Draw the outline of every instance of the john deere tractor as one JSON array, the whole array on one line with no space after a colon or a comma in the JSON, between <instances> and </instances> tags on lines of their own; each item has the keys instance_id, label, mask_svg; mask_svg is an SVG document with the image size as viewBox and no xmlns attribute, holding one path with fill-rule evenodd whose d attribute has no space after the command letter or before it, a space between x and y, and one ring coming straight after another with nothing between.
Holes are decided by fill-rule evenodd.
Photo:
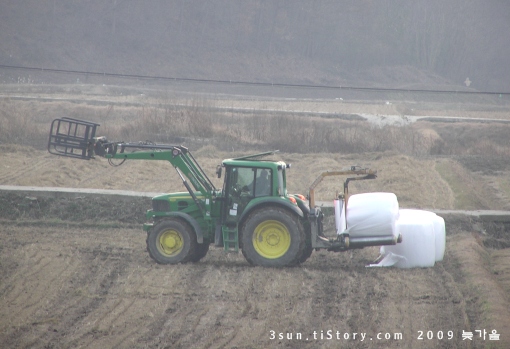
<instances>
[{"instance_id":1,"label":"john deere tractor","mask_svg":"<svg viewBox=\"0 0 510 349\"><path fill-rule=\"evenodd\" d=\"M337 174L354 175L353 179L369 179L377 177L374 171L354 167L347 171L322 173L311 187L308 199L302 195L287 193L286 174L291 165L284 162L264 160L271 152L223 160L216 170L216 176L225 178L222 188L216 188L189 150L181 145L158 144L147 142L128 143L124 142L112 142L103 137L96 137L97 123L69 118L59 118L52 122L47 150L52 154L86 160L99 156L111 160L167 160L175 169L187 191L160 195L152 198L152 208L146 211L147 222L142 227L147 234L146 243L149 256L159 264L174 264L199 261L206 255L211 245L222 247L226 251L241 251L248 262L253 265L272 267L292 266L306 261L314 249L327 249L333 251L340 251L367 246L392 245L398 243L395 237L377 238L355 238L345 234L339 234L334 237L326 237L323 232L323 214L320 207L315 206L314 188L324 176ZM345 184L346 192L348 180Z\"/></svg>"}]
</instances>

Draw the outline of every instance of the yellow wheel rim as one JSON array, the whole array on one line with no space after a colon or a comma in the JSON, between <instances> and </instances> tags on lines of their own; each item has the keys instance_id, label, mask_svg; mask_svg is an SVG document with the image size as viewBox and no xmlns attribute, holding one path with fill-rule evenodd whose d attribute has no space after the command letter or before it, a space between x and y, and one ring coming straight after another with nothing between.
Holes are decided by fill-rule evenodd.
<instances>
[{"instance_id":1,"label":"yellow wheel rim","mask_svg":"<svg viewBox=\"0 0 510 349\"><path fill-rule=\"evenodd\" d=\"M182 236L178 231L171 229L173 230L167 230L161 233L159 237L157 247L160 253L168 257L171 257L179 254L183 250L184 242Z\"/></svg>"},{"instance_id":2,"label":"yellow wheel rim","mask_svg":"<svg viewBox=\"0 0 510 349\"><path fill-rule=\"evenodd\" d=\"M290 233L284 224L274 220L269 220L261 223L256 227L253 236L253 245L258 254L267 259L275 259L284 255L289 249L291 242Z\"/></svg>"}]
</instances>

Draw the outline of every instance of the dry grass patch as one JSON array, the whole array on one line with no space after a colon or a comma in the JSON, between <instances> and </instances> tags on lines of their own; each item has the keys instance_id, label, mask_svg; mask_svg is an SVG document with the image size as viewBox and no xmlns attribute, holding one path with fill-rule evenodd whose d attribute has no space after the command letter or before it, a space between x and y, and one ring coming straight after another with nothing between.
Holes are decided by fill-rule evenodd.
<instances>
[{"instance_id":1,"label":"dry grass patch","mask_svg":"<svg viewBox=\"0 0 510 349\"><path fill-rule=\"evenodd\" d=\"M500 176L496 178L497 184L498 182L498 188L500 189L502 196L503 194L506 198L510 198L510 179L508 175L504 175L506 176Z\"/></svg>"},{"instance_id":2,"label":"dry grass patch","mask_svg":"<svg viewBox=\"0 0 510 349\"><path fill-rule=\"evenodd\" d=\"M369 168L378 171L378 176L375 180L353 181L349 182L349 190L350 194L369 192L394 192L397 196L401 207L444 209L455 209L453 192L447 183L435 169L435 160L421 160L408 156L391 153L374 153L343 155L322 153L316 154L294 154L282 153L281 157L285 161L293 164L287 175L289 192L297 192L307 194L310 185L323 171L348 169L352 165L357 165L363 168ZM334 200L337 192L343 193L343 184L348 176L326 177L316 189L316 199L324 201Z\"/></svg>"},{"instance_id":3,"label":"dry grass patch","mask_svg":"<svg viewBox=\"0 0 510 349\"><path fill-rule=\"evenodd\" d=\"M299 193L307 195L312 182L324 171L348 169L352 164L379 171L376 180L354 181L349 183L350 194L368 192L394 192L397 196L401 207L431 209L500 209L493 192L489 192L456 162L449 160L441 160L437 162L393 153L339 154L320 153L314 154L301 154L281 152L269 157L270 160L282 160L293 165L287 172L287 184L289 193ZM85 161L54 156L44 151L26 147L11 145L2 145L0 156L0 183L11 185L46 186L127 190L154 192L175 192L186 191L171 164L164 161L128 161L120 167L111 167L103 157ZM224 178L218 179L215 174L216 168L223 159L252 154L256 152L229 152L221 151L212 146L206 146L193 152L197 160L218 189L221 188ZM320 201L332 201L338 193L343 193L343 184L347 176L327 177L316 189L316 199Z\"/></svg>"},{"instance_id":4,"label":"dry grass patch","mask_svg":"<svg viewBox=\"0 0 510 349\"><path fill-rule=\"evenodd\" d=\"M469 326L465 331L472 331L478 337L478 333L473 331L486 329L489 334L494 328L501 336L499 342L486 343L485 348L509 348L510 340L506 334L510 332L510 319L508 315L510 311L510 304L507 292L494 274L494 270L503 270L508 269L508 256L505 256L505 263L500 259L491 258L491 253L482 247L472 234L463 234L455 239L447 239L448 252L459 262L460 270L466 279L462 287L462 291L464 295L470 321Z\"/></svg>"},{"instance_id":5,"label":"dry grass patch","mask_svg":"<svg viewBox=\"0 0 510 349\"><path fill-rule=\"evenodd\" d=\"M487 192L482 182L477 180L474 174L470 173L458 163L452 160L446 159L437 161L435 168L442 178L447 182L453 193L454 197L454 207L458 209L469 210L492 209L496 209L499 207L494 207L498 203L491 202L491 198L487 196Z\"/></svg>"},{"instance_id":6,"label":"dry grass patch","mask_svg":"<svg viewBox=\"0 0 510 349\"><path fill-rule=\"evenodd\" d=\"M495 250L490 253L491 263L492 267L492 271L499 282L503 288L505 293L507 294L507 298L510 297L510 248L506 248L499 250Z\"/></svg>"}]
</instances>

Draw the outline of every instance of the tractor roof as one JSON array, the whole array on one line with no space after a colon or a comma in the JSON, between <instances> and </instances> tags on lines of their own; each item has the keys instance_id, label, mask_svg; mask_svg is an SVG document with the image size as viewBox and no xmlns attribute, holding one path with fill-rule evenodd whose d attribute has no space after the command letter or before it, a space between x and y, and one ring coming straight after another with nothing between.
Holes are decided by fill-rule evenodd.
<instances>
[{"instance_id":1,"label":"tractor roof","mask_svg":"<svg viewBox=\"0 0 510 349\"><path fill-rule=\"evenodd\" d=\"M274 161L262 159L265 157L274 154L279 151L277 150L272 151L239 157L230 159L223 160L222 164L225 166L232 166L253 167L257 167L274 168L280 166L285 167L285 163L281 161Z\"/></svg>"},{"instance_id":2,"label":"tractor roof","mask_svg":"<svg viewBox=\"0 0 510 349\"><path fill-rule=\"evenodd\" d=\"M270 155L274 155L276 153L280 151L278 150L273 150L275 151L271 151L260 153L254 154L241 157L234 158L231 160L260 160L265 157Z\"/></svg>"}]
</instances>

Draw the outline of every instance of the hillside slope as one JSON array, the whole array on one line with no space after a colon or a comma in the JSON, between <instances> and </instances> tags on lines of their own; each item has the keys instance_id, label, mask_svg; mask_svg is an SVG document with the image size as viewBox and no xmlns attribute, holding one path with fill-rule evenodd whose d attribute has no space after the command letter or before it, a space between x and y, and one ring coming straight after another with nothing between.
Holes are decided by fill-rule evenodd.
<instances>
[{"instance_id":1,"label":"hillside slope","mask_svg":"<svg viewBox=\"0 0 510 349\"><path fill-rule=\"evenodd\" d=\"M378 170L378 178L370 181L350 182L350 193L373 192L392 192L397 195L401 208L441 209L450 210L459 209L479 209L506 210L510 208L510 192L492 188L492 181L498 180L505 172L500 175L483 177L479 174L469 172L456 161L446 159L432 160L419 160L408 156L392 154L372 154L350 155L326 154L281 154L273 156L275 160L283 160L292 165L287 175L289 192L307 194L310 184L324 171L341 169L354 164ZM37 150L27 147L0 145L0 184L7 185L109 189L154 192L175 192L186 191L182 182L170 164L164 161L128 161L120 167L111 167L106 160L101 158L85 161L54 156L45 151ZM228 158L240 153L219 152L213 148L206 147L195 152L196 158L218 188L222 187L222 179L217 179L214 175L216 167L223 158ZM344 177L331 177L325 179L315 190L316 199L322 201L333 201L336 193L343 190Z\"/></svg>"},{"instance_id":2,"label":"hillside slope","mask_svg":"<svg viewBox=\"0 0 510 349\"><path fill-rule=\"evenodd\" d=\"M462 87L467 76L472 82L471 88L482 90L510 90L510 70L504 60L510 53L509 35L499 35L510 31L510 6L506 2L491 0L409 2L405 1L328 1L312 2L304 0L288 2L274 1L233 2L224 0L203 1L152 1L148 3L132 0L71 2L62 0L17 1L10 0L0 3L0 64L87 71L190 78L293 83L315 83L337 85L379 85L395 87ZM29 73L0 70L2 81L15 82L20 78L29 79ZM69 82L76 81L76 76L61 76L52 78ZM38 78L48 83L48 76Z\"/></svg>"}]
</instances>

